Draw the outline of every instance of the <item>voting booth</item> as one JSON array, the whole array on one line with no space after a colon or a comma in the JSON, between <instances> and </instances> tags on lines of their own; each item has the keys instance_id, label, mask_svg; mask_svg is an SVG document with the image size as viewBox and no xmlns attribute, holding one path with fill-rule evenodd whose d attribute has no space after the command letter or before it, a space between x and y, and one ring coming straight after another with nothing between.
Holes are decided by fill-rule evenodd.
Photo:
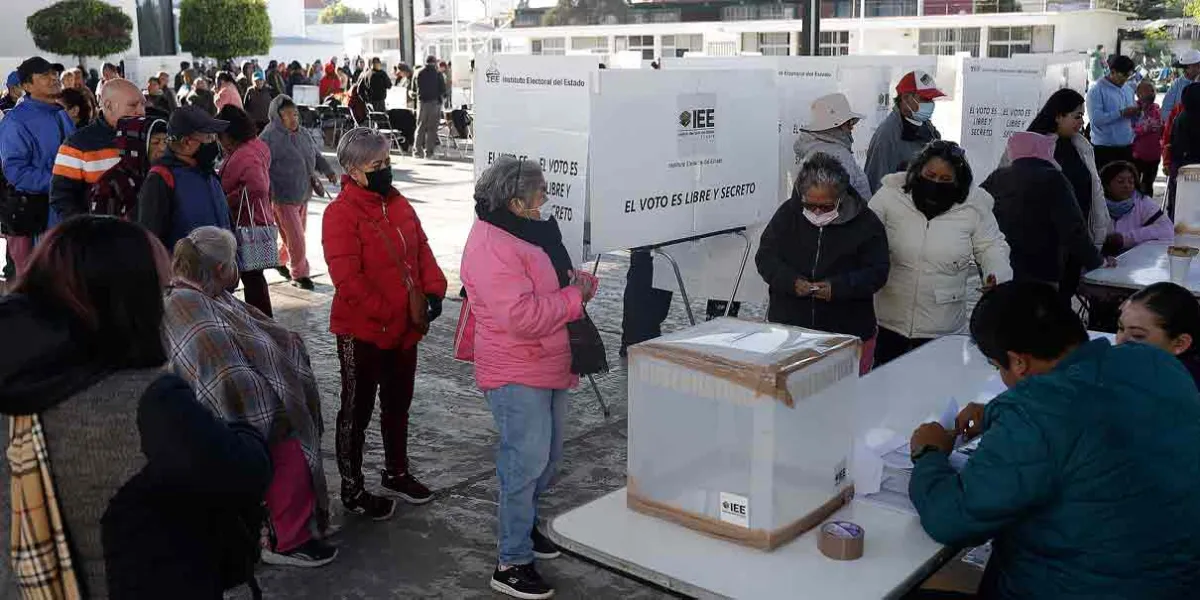
<instances>
[{"instance_id":1,"label":"voting booth","mask_svg":"<svg viewBox=\"0 0 1200 600\"><path fill-rule=\"evenodd\" d=\"M1200 165L1187 165L1179 168L1176 180L1175 211L1174 219L1178 243L1200 248Z\"/></svg>"},{"instance_id":2,"label":"voting booth","mask_svg":"<svg viewBox=\"0 0 1200 600\"><path fill-rule=\"evenodd\" d=\"M628 507L727 540L763 550L774 549L819 524L848 500L850 493L846 475L851 419L835 418L841 403L838 394L820 392L858 375L860 347L857 338L776 325L721 318L629 348L629 406Z\"/></svg>"}]
</instances>

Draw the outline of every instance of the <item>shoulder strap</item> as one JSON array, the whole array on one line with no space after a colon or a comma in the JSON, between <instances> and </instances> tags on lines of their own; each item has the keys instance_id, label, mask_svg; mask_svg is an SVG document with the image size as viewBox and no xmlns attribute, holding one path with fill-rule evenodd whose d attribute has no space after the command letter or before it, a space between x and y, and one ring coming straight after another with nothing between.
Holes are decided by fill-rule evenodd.
<instances>
[{"instance_id":1,"label":"shoulder strap","mask_svg":"<svg viewBox=\"0 0 1200 600\"><path fill-rule=\"evenodd\" d=\"M161 177L170 189L174 190L175 184L173 173L170 168L163 165L156 165L151 167L150 172L157 174Z\"/></svg>"},{"instance_id":2,"label":"shoulder strap","mask_svg":"<svg viewBox=\"0 0 1200 600\"><path fill-rule=\"evenodd\" d=\"M1159 209L1150 217L1142 224L1142 227L1146 227L1151 225L1164 215L1164 211L1161 209Z\"/></svg>"}]
</instances>

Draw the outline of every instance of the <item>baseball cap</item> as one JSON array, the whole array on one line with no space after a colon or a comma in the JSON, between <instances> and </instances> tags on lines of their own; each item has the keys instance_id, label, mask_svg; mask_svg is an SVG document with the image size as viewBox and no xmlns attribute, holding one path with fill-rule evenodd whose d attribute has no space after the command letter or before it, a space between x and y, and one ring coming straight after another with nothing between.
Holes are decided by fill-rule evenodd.
<instances>
[{"instance_id":1,"label":"baseball cap","mask_svg":"<svg viewBox=\"0 0 1200 600\"><path fill-rule=\"evenodd\" d=\"M167 126L167 134L173 137L180 137L196 133L223 133L229 125L228 121L215 119L200 107L192 106L177 108L172 114Z\"/></svg>"},{"instance_id":2,"label":"baseball cap","mask_svg":"<svg viewBox=\"0 0 1200 600\"><path fill-rule=\"evenodd\" d=\"M19 73L16 71L12 71L7 77L6 85L10 87L19 87L21 83L21 79Z\"/></svg>"},{"instance_id":3,"label":"baseball cap","mask_svg":"<svg viewBox=\"0 0 1200 600\"><path fill-rule=\"evenodd\" d=\"M264 75L262 71L255 71L252 75L252 80L253 80L257 81L264 80Z\"/></svg>"},{"instance_id":4,"label":"baseball cap","mask_svg":"<svg viewBox=\"0 0 1200 600\"><path fill-rule=\"evenodd\" d=\"M1189 49L1179 54L1173 66L1177 68L1180 68L1200 63L1200 50L1193 49Z\"/></svg>"},{"instance_id":5,"label":"baseball cap","mask_svg":"<svg viewBox=\"0 0 1200 600\"><path fill-rule=\"evenodd\" d=\"M852 111L849 101L844 94L834 93L816 99L811 106L811 113L808 123L802 128L807 131L823 131L837 127L853 119L863 119L863 115Z\"/></svg>"},{"instance_id":6,"label":"baseball cap","mask_svg":"<svg viewBox=\"0 0 1200 600\"><path fill-rule=\"evenodd\" d=\"M925 71L917 70L905 74L900 80L895 89L897 95L912 94L916 94L926 101L946 96L947 95L937 89L935 79Z\"/></svg>"},{"instance_id":7,"label":"baseball cap","mask_svg":"<svg viewBox=\"0 0 1200 600\"><path fill-rule=\"evenodd\" d=\"M17 71L20 83L30 83L34 75L45 74L53 71L53 64L40 57L33 57L26 60L19 65Z\"/></svg>"}]
</instances>

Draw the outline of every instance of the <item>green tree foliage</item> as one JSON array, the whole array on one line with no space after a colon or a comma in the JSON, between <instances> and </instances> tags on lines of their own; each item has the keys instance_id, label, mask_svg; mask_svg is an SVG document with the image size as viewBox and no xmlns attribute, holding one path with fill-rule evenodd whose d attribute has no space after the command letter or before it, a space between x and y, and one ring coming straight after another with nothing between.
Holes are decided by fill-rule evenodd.
<instances>
[{"instance_id":1,"label":"green tree foliage","mask_svg":"<svg viewBox=\"0 0 1200 600\"><path fill-rule=\"evenodd\" d=\"M318 17L318 24L368 23L371 21L367 13L347 5L339 1L328 5L321 11Z\"/></svg>"},{"instance_id":2,"label":"green tree foliage","mask_svg":"<svg viewBox=\"0 0 1200 600\"><path fill-rule=\"evenodd\" d=\"M179 28L180 48L196 56L224 60L245 56L263 55L269 52L272 42L271 25L265 0L183 0L180 4Z\"/></svg>"},{"instance_id":3,"label":"green tree foliage","mask_svg":"<svg viewBox=\"0 0 1200 600\"><path fill-rule=\"evenodd\" d=\"M621 23L627 20L629 6L626 0L558 0L557 5L549 10L543 17L542 22L543 26L588 25L612 23Z\"/></svg>"},{"instance_id":4,"label":"green tree foliage","mask_svg":"<svg viewBox=\"0 0 1200 600\"><path fill-rule=\"evenodd\" d=\"M78 57L82 64L84 57L93 56L97 57L123 53L131 47L133 23L131 18L119 8L100 0L64 0L36 12L28 17L26 25L37 48L55 54Z\"/></svg>"}]
</instances>

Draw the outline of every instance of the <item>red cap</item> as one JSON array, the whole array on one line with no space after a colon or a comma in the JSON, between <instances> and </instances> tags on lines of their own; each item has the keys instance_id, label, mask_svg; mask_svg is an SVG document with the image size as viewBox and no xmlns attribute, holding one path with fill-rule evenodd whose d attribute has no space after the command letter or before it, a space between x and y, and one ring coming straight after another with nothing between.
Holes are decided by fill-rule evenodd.
<instances>
[{"instance_id":1,"label":"red cap","mask_svg":"<svg viewBox=\"0 0 1200 600\"><path fill-rule=\"evenodd\" d=\"M933 100L947 95L937 89L935 79L924 71L917 70L907 73L901 78L896 87L896 91L897 95L911 94L916 94L924 100Z\"/></svg>"}]
</instances>

